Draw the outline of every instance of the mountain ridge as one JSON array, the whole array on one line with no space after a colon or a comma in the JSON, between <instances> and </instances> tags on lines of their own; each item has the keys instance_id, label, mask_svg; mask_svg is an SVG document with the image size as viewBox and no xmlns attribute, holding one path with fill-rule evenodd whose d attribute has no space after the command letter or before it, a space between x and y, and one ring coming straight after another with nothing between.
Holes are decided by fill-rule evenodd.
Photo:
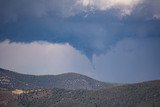
<instances>
[{"instance_id":1,"label":"mountain ridge","mask_svg":"<svg viewBox=\"0 0 160 107\"><path fill-rule=\"evenodd\" d=\"M3 69L0 69L0 107L56 107L154 107L160 107L160 80L154 80L131 84L123 84L117 85L98 81L84 75L73 73L68 73L57 75L49 75L39 76L22 74Z\"/></svg>"},{"instance_id":2,"label":"mountain ridge","mask_svg":"<svg viewBox=\"0 0 160 107\"><path fill-rule=\"evenodd\" d=\"M6 88L14 88L21 89L19 88L25 89L29 89L42 88L46 89L51 88L56 88L69 89L73 90L78 89L83 89L94 90L101 89L113 86L116 84L102 82L94 79L87 76L75 73L69 72L71 73L67 73L55 75L34 75L22 74L8 70L7 70L0 68L0 86Z\"/></svg>"}]
</instances>

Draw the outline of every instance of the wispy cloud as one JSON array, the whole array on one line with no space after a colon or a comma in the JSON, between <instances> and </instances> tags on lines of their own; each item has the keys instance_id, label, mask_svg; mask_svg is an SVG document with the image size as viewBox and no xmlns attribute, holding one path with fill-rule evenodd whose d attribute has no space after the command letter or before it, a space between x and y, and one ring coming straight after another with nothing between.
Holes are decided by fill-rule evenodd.
<instances>
[{"instance_id":1,"label":"wispy cloud","mask_svg":"<svg viewBox=\"0 0 160 107\"><path fill-rule=\"evenodd\" d=\"M86 9L90 9L94 10L93 9L97 10L106 11L110 9L119 9L121 15L127 15L131 14L132 10L138 5L142 3L143 3L144 0L77 0L76 4L79 5L86 7L88 8Z\"/></svg>"}]
</instances>

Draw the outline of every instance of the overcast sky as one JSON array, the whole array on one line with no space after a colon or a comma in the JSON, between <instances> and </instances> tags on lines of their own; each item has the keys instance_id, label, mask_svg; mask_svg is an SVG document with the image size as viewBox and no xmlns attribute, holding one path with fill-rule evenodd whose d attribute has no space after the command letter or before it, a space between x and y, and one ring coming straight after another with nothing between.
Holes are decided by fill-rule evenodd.
<instances>
[{"instance_id":1,"label":"overcast sky","mask_svg":"<svg viewBox=\"0 0 160 107\"><path fill-rule=\"evenodd\" d=\"M46 74L59 74L69 72L74 72L87 75L96 79L108 82L138 82L142 81L160 79L160 5L160 0L57 0L0 0L0 67L6 69L13 70L20 73L41 75Z\"/></svg>"}]
</instances>

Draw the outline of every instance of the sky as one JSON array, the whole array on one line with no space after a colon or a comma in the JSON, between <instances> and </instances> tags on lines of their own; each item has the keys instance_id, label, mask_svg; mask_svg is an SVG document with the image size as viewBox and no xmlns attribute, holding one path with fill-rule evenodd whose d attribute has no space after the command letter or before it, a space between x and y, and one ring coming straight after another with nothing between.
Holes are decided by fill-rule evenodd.
<instances>
[{"instance_id":1,"label":"sky","mask_svg":"<svg viewBox=\"0 0 160 107\"><path fill-rule=\"evenodd\" d=\"M17 72L26 74L43 75L50 74L55 75L63 73L72 72L83 74L101 81L110 82L115 82L130 83L137 82L160 79L160 0L57 0L0 0L0 67L6 69L12 70Z\"/></svg>"}]
</instances>

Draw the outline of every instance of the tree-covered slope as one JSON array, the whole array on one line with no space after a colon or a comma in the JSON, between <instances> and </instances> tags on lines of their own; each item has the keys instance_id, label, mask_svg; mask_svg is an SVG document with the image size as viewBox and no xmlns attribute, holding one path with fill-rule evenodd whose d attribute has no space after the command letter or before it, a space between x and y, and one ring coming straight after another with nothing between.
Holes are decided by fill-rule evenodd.
<instances>
[{"instance_id":1,"label":"tree-covered slope","mask_svg":"<svg viewBox=\"0 0 160 107\"><path fill-rule=\"evenodd\" d=\"M117 86L100 90L75 90L55 89L46 89L28 90L24 90L24 93L19 94L11 93L12 90L8 91L6 91L11 97L12 95L12 99L9 99L8 103L6 103L6 107L11 107L7 105L13 104L17 104L18 106L16 107L160 107L160 81L156 80L158 81L152 81L134 84L129 85ZM3 100L3 95L7 95L8 94L3 94L1 100L2 102ZM3 93L5 92L4 90Z\"/></svg>"},{"instance_id":2,"label":"tree-covered slope","mask_svg":"<svg viewBox=\"0 0 160 107\"><path fill-rule=\"evenodd\" d=\"M14 72L8 70L0 69L0 87L5 88L11 88L16 89L14 88L21 89L37 89L39 88L50 89L54 88L69 89L73 90L78 89L83 89L94 90L101 89L115 85L115 84L108 83L102 82L99 81L91 78L84 75L73 73L68 73L57 75L44 75L40 76L32 75L21 74Z\"/></svg>"}]
</instances>

